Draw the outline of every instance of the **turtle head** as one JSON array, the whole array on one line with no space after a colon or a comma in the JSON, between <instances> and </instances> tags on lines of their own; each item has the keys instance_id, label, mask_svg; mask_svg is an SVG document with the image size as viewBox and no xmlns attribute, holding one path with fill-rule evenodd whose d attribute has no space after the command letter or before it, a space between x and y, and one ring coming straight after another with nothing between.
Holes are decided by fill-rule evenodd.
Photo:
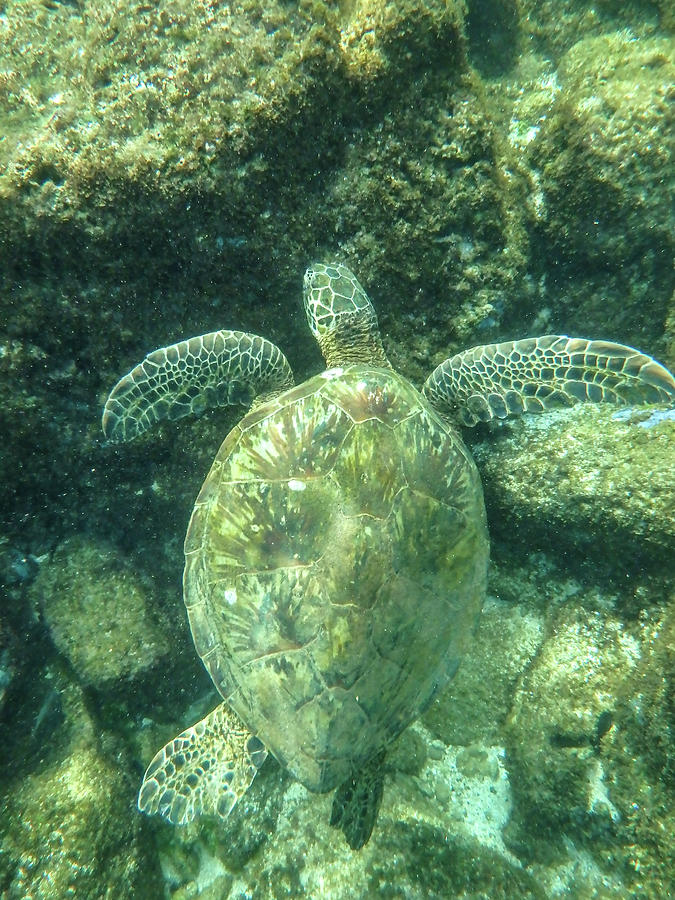
<instances>
[{"instance_id":1,"label":"turtle head","mask_svg":"<svg viewBox=\"0 0 675 900\"><path fill-rule=\"evenodd\" d=\"M315 263L308 268L304 277L304 305L309 327L320 345L327 367L342 366L352 363L362 362L389 368L390 366L383 349L375 310L367 295L350 269L339 263Z\"/></svg>"}]
</instances>

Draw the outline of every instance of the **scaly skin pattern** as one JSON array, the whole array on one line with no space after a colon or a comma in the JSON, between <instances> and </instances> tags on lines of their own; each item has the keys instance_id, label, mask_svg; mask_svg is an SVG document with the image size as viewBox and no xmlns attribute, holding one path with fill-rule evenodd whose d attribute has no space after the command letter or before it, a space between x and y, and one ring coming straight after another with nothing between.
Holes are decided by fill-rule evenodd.
<instances>
[{"instance_id":1,"label":"scaly skin pattern","mask_svg":"<svg viewBox=\"0 0 675 900\"><path fill-rule=\"evenodd\" d=\"M675 401L675 382L671 373L655 360L632 347L607 341L572 338L562 335L546 335L540 337L474 347L444 361L434 370L425 383L423 393L435 407L469 427L481 421L572 406L578 402L653 403Z\"/></svg>"},{"instance_id":2,"label":"scaly skin pattern","mask_svg":"<svg viewBox=\"0 0 675 900\"><path fill-rule=\"evenodd\" d=\"M154 351L119 381L107 399L102 416L102 428L107 439L114 443L132 440L163 419L175 419L202 412L209 407L239 404L249 405L257 395L283 390L293 385L293 377L286 358L276 346L264 338L239 331L223 330L194 337Z\"/></svg>"},{"instance_id":3,"label":"scaly skin pattern","mask_svg":"<svg viewBox=\"0 0 675 900\"><path fill-rule=\"evenodd\" d=\"M391 370L362 364L325 372L252 411L225 439L197 500L185 542L184 594L196 647L222 696L278 760L311 791L329 791L396 737L418 715L454 673L476 623L485 592L488 546L483 499L478 473L457 432L440 417L417 390Z\"/></svg>"}]
</instances>

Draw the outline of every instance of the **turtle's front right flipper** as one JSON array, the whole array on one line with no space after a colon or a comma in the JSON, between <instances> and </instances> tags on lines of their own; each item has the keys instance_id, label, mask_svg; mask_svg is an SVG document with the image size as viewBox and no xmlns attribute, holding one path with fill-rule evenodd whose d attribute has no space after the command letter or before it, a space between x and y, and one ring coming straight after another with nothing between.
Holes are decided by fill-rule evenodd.
<instances>
[{"instance_id":1,"label":"turtle's front right flipper","mask_svg":"<svg viewBox=\"0 0 675 900\"><path fill-rule=\"evenodd\" d=\"M163 419L176 419L189 414L199 413L210 407L239 404L250 406L256 398L265 398L293 386L293 375L284 354L271 342L259 336L239 331L221 330L192 338L152 352L117 383L108 397L103 411L102 424L105 437L114 442L129 441Z\"/></svg>"},{"instance_id":2,"label":"turtle's front right flipper","mask_svg":"<svg viewBox=\"0 0 675 900\"><path fill-rule=\"evenodd\" d=\"M446 360L433 371L424 385L424 393L437 408L469 426L492 419L568 406L584 401L601 402L657 403L675 401L675 379L671 373L652 358L631 347L606 341L548 335L541 337L475 347Z\"/></svg>"},{"instance_id":3,"label":"turtle's front right flipper","mask_svg":"<svg viewBox=\"0 0 675 900\"><path fill-rule=\"evenodd\" d=\"M247 790L267 755L267 751L261 741L250 733L226 704L222 703L202 720L176 737L157 753L147 769L138 797L138 809L148 814L159 814L173 824L186 824L202 813L216 815L225 820L237 801Z\"/></svg>"}]
</instances>

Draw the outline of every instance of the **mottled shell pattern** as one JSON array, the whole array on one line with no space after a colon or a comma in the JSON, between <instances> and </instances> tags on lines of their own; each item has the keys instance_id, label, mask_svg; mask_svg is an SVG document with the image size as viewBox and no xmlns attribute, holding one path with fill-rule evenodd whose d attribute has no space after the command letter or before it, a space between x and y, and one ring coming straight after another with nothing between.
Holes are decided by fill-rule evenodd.
<instances>
[{"instance_id":1,"label":"mottled shell pattern","mask_svg":"<svg viewBox=\"0 0 675 900\"><path fill-rule=\"evenodd\" d=\"M252 410L225 438L195 505L185 543L184 595L196 648L224 699L282 764L311 791L329 791L403 731L453 675L477 621L485 591L488 545L482 491L477 471L456 430L438 415L419 391L393 370L361 363L328 370Z\"/></svg>"}]
</instances>

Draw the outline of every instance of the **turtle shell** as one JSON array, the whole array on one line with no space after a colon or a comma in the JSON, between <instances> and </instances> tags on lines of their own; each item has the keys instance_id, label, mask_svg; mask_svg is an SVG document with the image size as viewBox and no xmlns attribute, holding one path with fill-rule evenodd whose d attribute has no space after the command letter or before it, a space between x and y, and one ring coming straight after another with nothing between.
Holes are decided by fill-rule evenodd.
<instances>
[{"instance_id":1,"label":"turtle shell","mask_svg":"<svg viewBox=\"0 0 675 900\"><path fill-rule=\"evenodd\" d=\"M328 791L394 738L415 719L453 674L472 634L485 592L488 546L482 490L477 470L460 438L411 384L392 370L356 365L324 372L250 412L225 438L196 502L185 542L184 596L196 648L221 695L278 760L311 791Z\"/></svg>"}]
</instances>

